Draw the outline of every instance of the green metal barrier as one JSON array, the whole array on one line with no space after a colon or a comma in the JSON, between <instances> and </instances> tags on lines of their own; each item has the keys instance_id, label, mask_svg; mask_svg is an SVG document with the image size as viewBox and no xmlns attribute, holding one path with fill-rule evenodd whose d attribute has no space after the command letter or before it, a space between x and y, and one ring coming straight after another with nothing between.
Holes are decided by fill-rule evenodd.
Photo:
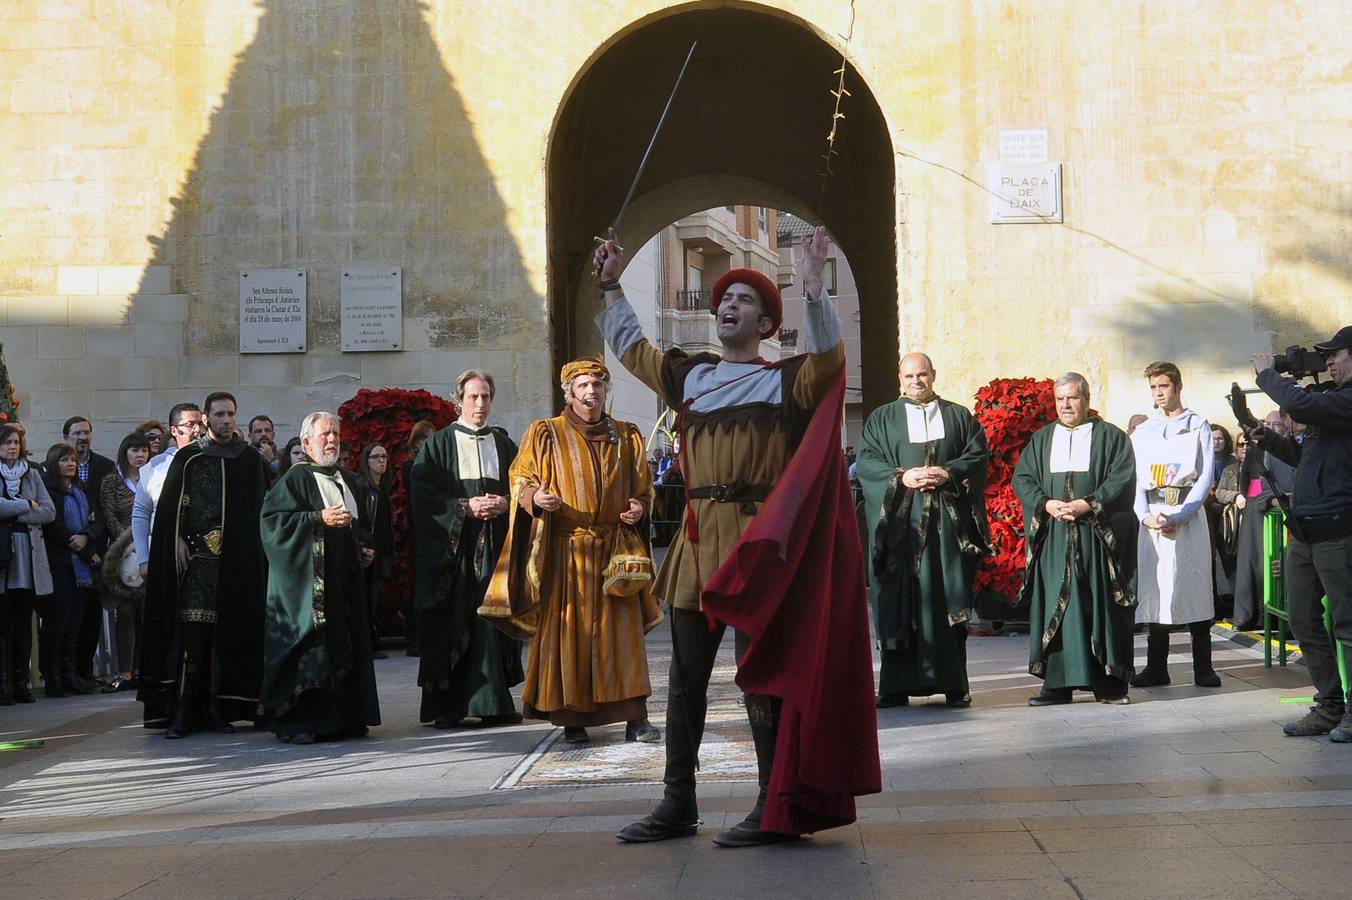
<instances>
[{"instance_id":1,"label":"green metal barrier","mask_svg":"<svg viewBox=\"0 0 1352 900\"><path fill-rule=\"evenodd\" d=\"M1286 666L1286 641L1289 629L1289 618L1286 601L1283 562L1286 545L1286 531L1282 512L1278 509L1270 509L1265 513L1263 525L1264 571L1264 649L1265 667L1271 667L1272 649L1271 633L1273 620L1277 619L1279 666ZM1346 647L1341 642L1333 639L1344 697L1348 694L1349 679ZM1322 599L1326 632L1332 637L1333 629L1328 597Z\"/></svg>"},{"instance_id":2,"label":"green metal barrier","mask_svg":"<svg viewBox=\"0 0 1352 900\"><path fill-rule=\"evenodd\" d=\"M1282 562L1286 544L1286 533L1282 511L1270 509L1265 512L1263 522L1263 595L1264 613L1263 620L1265 668L1272 666L1272 629L1274 618L1277 622L1279 665L1284 667L1286 662L1289 619L1287 610Z\"/></svg>"}]
</instances>

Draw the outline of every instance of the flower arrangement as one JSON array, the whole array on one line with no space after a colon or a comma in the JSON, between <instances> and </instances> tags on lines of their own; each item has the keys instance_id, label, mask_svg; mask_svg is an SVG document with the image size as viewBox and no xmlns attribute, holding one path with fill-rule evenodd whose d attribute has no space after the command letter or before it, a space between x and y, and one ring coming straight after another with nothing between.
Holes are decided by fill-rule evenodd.
<instances>
[{"instance_id":1,"label":"flower arrangement","mask_svg":"<svg viewBox=\"0 0 1352 900\"><path fill-rule=\"evenodd\" d=\"M3 355L3 345L0 343L0 424L18 421L18 410L20 403L15 387L10 379L8 368Z\"/></svg>"},{"instance_id":2,"label":"flower arrangement","mask_svg":"<svg viewBox=\"0 0 1352 900\"><path fill-rule=\"evenodd\" d=\"M1020 591L1026 563L1021 507L1012 487L1012 474L1022 451L1035 432L1056 418L1052 379L994 379L977 392L974 416L984 430L990 449L990 462L985 494L986 509L993 557L984 560L975 580L974 591L979 600L985 598L1012 610Z\"/></svg>"},{"instance_id":3,"label":"flower arrangement","mask_svg":"<svg viewBox=\"0 0 1352 900\"><path fill-rule=\"evenodd\" d=\"M409 527L408 504L409 488L404 479L405 462L410 458L404 445L413 425L421 419L428 419L440 429L452 423L457 417L454 404L427 391L390 388L374 390L364 388L338 408L343 438L353 449L351 464L355 468L362 448L372 441L380 442L389 452L387 477L391 479L391 503L395 553L390 576L384 583L375 605L378 631L383 634L398 633L414 583L414 565Z\"/></svg>"}]
</instances>

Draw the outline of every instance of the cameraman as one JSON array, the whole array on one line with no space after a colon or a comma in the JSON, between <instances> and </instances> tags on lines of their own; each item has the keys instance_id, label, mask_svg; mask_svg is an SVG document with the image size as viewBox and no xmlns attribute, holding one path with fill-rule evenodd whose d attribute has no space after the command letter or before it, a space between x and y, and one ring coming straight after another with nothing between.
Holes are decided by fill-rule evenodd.
<instances>
[{"instance_id":1,"label":"cameraman","mask_svg":"<svg viewBox=\"0 0 1352 900\"><path fill-rule=\"evenodd\" d=\"M1283 727L1288 736L1308 736L1328 733L1332 742L1352 743L1352 706L1345 702L1335 655L1335 638L1352 651L1352 326L1343 327L1328 341L1313 346L1325 359L1334 387L1323 393L1304 390L1292 379L1282 377L1273 369L1274 355L1260 352L1252 356L1258 387L1287 412L1294 421L1308 426L1302 442L1258 426L1249 435L1274 457L1296 466L1290 507L1287 512L1290 535L1285 566L1289 619L1316 690L1315 705L1306 716ZM1328 594L1334 636L1330 636L1324 627L1321 597Z\"/></svg>"}]
</instances>

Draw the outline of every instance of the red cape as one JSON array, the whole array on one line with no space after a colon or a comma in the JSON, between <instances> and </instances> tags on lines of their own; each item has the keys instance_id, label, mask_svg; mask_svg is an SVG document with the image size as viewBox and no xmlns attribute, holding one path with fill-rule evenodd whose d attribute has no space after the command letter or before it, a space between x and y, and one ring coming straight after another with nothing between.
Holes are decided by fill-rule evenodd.
<instances>
[{"instance_id":1,"label":"red cape","mask_svg":"<svg viewBox=\"0 0 1352 900\"><path fill-rule=\"evenodd\" d=\"M773 695L784 699L762 828L775 832L801 834L852 823L856 818L854 797L882 790L866 589L859 537L840 440L845 381L843 368L826 401L816 410L801 443L761 509L701 596L706 615L747 634L750 644L740 661L736 681L744 692Z\"/></svg>"}]
</instances>

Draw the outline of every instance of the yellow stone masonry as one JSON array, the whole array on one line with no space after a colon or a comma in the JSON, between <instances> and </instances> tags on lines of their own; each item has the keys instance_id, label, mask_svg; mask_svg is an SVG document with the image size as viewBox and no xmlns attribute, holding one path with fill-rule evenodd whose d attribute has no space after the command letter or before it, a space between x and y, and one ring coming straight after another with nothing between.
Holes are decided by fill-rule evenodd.
<instances>
[{"instance_id":1,"label":"yellow stone masonry","mask_svg":"<svg viewBox=\"0 0 1352 900\"><path fill-rule=\"evenodd\" d=\"M733 37L756 49L762 23L786 23L838 56L851 20L848 0L772 4L403 0L9 0L0 5L0 337L39 449L75 411L95 418L97 446L111 449L129 426L215 387L237 390L243 415L269 410L287 435L310 409L335 406L361 386L420 385L445 393L461 368L480 365L497 374L502 421L517 430L558 403L551 356L593 339L567 324L590 316L550 273L579 262L550 248L552 222L574 186L549 183L552 140L569 93L616 42L646 34L665 83L693 17L741 13L751 25ZM1174 359L1185 373L1185 397L1204 414L1229 424L1219 398L1232 380L1248 380L1248 353L1321 339L1352 318L1352 32L1338 0L1141 0L1137 2L856 0L848 85L868 87L845 100L840 185L896 184L894 235L870 235L859 252L895 251L896 284L861 284L861 306L897 323L897 335L866 328L864 342L885 346L864 376L874 403L896 379L877 362L915 347L934 356L947 396L964 398L991 377L1084 372L1096 391L1095 405L1117 421L1149 407L1140 368L1153 359ZM1002 129L1047 129L1049 161L1063 164L1065 225L990 225L984 182ZM286 266L308 270L310 352L301 357L238 355L238 269ZM338 283L343 265L400 265L404 276L404 351L344 355L338 349ZM714 78L743 106L744 121L714 138L732 143L763 130L756 114L786 78L831 87L830 67L804 73L768 46L783 71L749 72L713 33L696 85ZM639 194L669 221L699 208L691 183L663 181L670 161L659 153ZM894 157L885 170L848 156L873 99ZM633 129L645 138L662 97L632 97L623 84L586 102L633 105ZM780 172L768 151L761 196L728 196L724 202L775 205ZM626 186L636 161L627 155L605 163ZM708 126L674 121L670 141ZM830 122L800 129L815 148ZM793 211L813 218L813 195Z\"/></svg>"}]
</instances>

